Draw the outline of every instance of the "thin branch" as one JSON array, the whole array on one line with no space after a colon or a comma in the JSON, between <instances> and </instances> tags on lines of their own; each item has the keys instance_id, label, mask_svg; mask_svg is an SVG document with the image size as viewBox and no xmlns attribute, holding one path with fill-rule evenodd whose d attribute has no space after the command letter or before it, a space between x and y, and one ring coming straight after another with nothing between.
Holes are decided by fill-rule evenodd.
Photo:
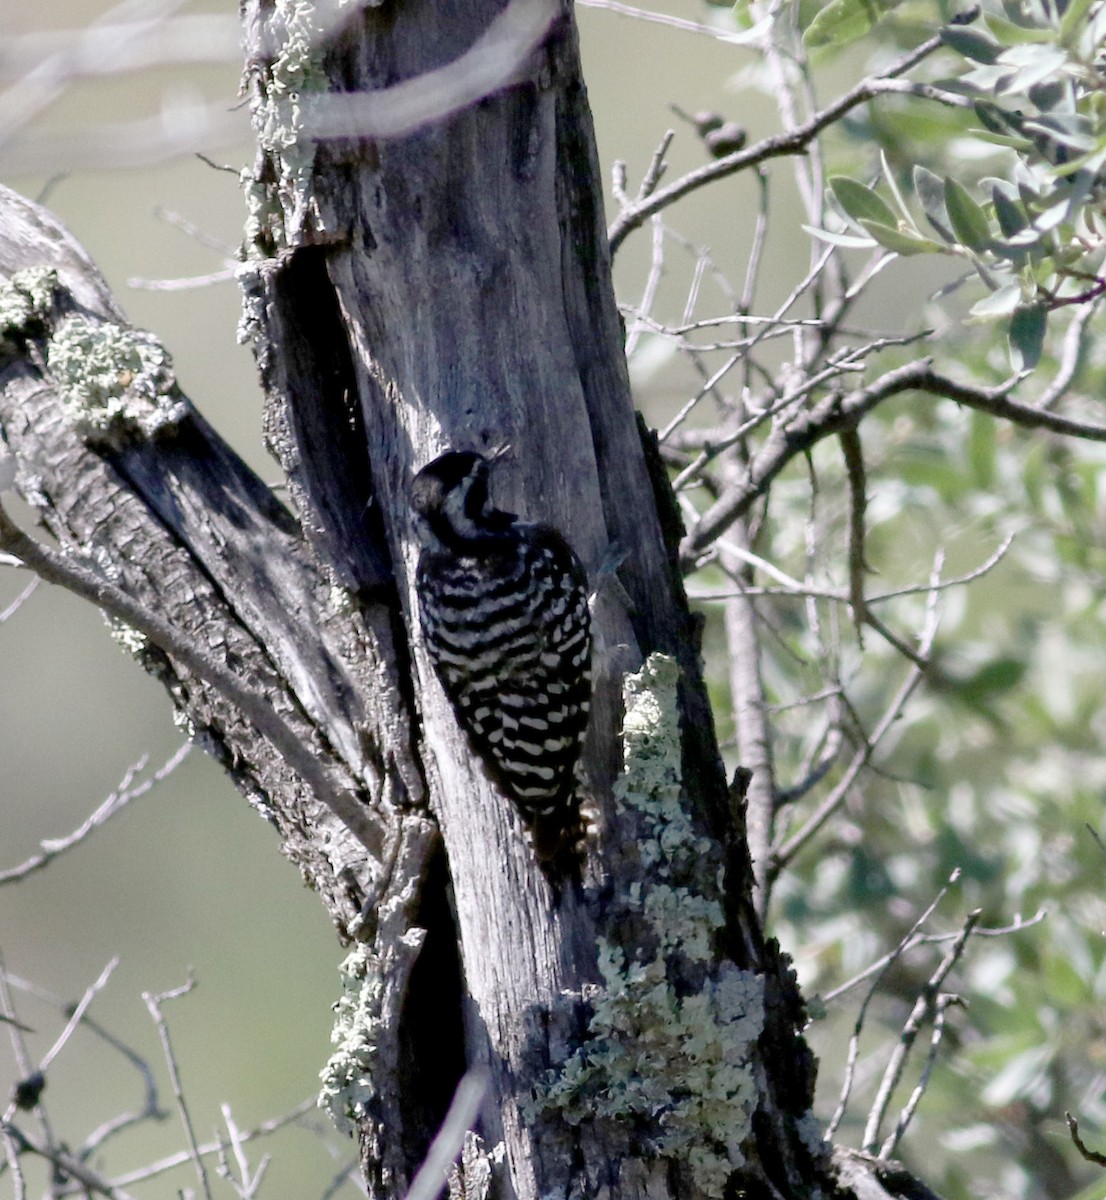
<instances>
[{"instance_id":1,"label":"thin branch","mask_svg":"<svg viewBox=\"0 0 1106 1200\"><path fill-rule=\"evenodd\" d=\"M235 1181L228 1164L221 1165L220 1174L229 1181L241 1200L253 1200L257 1192L271 1159L267 1153L263 1155L257 1169L251 1173L249 1160L245 1150L245 1143L241 1131L234 1120L230 1106L224 1102L220 1108L229 1137L232 1151L239 1174L240 1183Z\"/></svg>"},{"instance_id":2,"label":"thin branch","mask_svg":"<svg viewBox=\"0 0 1106 1200\"><path fill-rule=\"evenodd\" d=\"M753 304L768 232L769 200L769 178L767 172L757 169L758 199L757 216L753 234L739 306L739 312L747 315Z\"/></svg>"},{"instance_id":3,"label":"thin branch","mask_svg":"<svg viewBox=\"0 0 1106 1200\"><path fill-rule=\"evenodd\" d=\"M775 797L775 803L777 810L802 798L823 780L837 761L844 738L843 732L838 728L833 728L827 738L825 747L815 763L796 783L787 788L777 789ZM807 698L807 702L815 702L826 699L836 699L841 697L841 686L835 686L814 697ZM769 711L780 711L781 706L770 706Z\"/></svg>"},{"instance_id":4,"label":"thin branch","mask_svg":"<svg viewBox=\"0 0 1106 1200\"><path fill-rule=\"evenodd\" d=\"M446 1184L448 1173L462 1150L465 1136L475 1124L488 1089L488 1077L482 1069L470 1068L459 1082L446 1115L408 1189L406 1200L435 1200Z\"/></svg>"},{"instance_id":5,"label":"thin branch","mask_svg":"<svg viewBox=\"0 0 1106 1200\"><path fill-rule=\"evenodd\" d=\"M861 347L843 347L829 356L824 367L815 374L805 378L802 383L789 386L776 401L762 408L752 410L753 415L731 434L707 444L695 461L685 468L672 483L675 490L688 485L708 463L761 426L790 408L795 407L817 389L844 374L855 373L866 369L868 356L890 346L908 345L920 339L925 334L912 334L900 336L881 337ZM662 442L673 432L678 421L682 421L701 398L700 394L686 405L660 436ZM799 421L806 420L806 416L795 418L791 426L777 425L765 446L772 444L772 439L781 436L786 437ZM848 420L839 420L828 430L812 439L804 451L829 432L838 433L852 426ZM748 340L747 350L779 332L764 330ZM842 399L836 390L813 411L819 411L828 401L832 409ZM705 521L724 501L723 497L703 516ZM780 469L795 455L790 455L780 465ZM763 448L754 463L765 453Z\"/></svg>"},{"instance_id":6,"label":"thin branch","mask_svg":"<svg viewBox=\"0 0 1106 1200\"><path fill-rule=\"evenodd\" d=\"M675 131L669 128L663 136L655 151L640 185L638 196L639 200L645 199L655 191L657 185L667 169L666 155L675 136Z\"/></svg>"},{"instance_id":7,"label":"thin branch","mask_svg":"<svg viewBox=\"0 0 1106 1200\"><path fill-rule=\"evenodd\" d=\"M627 235L642 225L648 218L699 188L773 158L802 152L823 130L833 125L851 110L887 89L881 85L912 68L943 45L939 36L926 41L891 67L880 77L863 80L831 104L791 131L765 139L748 148L722 158L695 170L644 200L620 211L608 230L611 253L615 253Z\"/></svg>"},{"instance_id":8,"label":"thin branch","mask_svg":"<svg viewBox=\"0 0 1106 1200\"><path fill-rule=\"evenodd\" d=\"M869 762L877 747L897 720L910 697L923 677L923 664L931 651L939 623L936 604L937 591L931 588L926 624L923 629L915 661L898 691L892 699L877 726L855 753L841 780L795 832L775 850L770 870L773 878L786 866L843 803L860 773Z\"/></svg>"},{"instance_id":9,"label":"thin branch","mask_svg":"<svg viewBox=\"0 0 1106 1200\"><path fill-rule=\"evenodd\" d=\"M27 1078L31 1069L31 1061L23 1035L28 1029L18 1020L8 985L8 980L2 956L0 956L0 1015L8 1027L13 1053L21 1078ZM13 1200L26 1200L26 1187L19 1156L20 1144L15 1132L9 1125L10 1117L14 1112L14 1104L9 1106L5 1121L0 1122L0 1136L3 1140L5 1157L13 1184Z\"/></svg>"},{"instance_id":10,"label":"thin branch","mask_svg":"<svg viewBox=\"0 0 1106 1200\"><path fill-rule=\"evenodd\" d=\"M441 121L524 78L531 55L544 40L560 13L559 0L511 0L472 46L453 62L373 92L309 93L301 96L302 136L318 140L404 137L434 122Z\"/></svg>"},{"instance_id":11,"label":"thin branch","mask_svg":"<svg viewBox=\"0 0 1106 1200\"><path fill-rule=\"evenodd\" d=\"M132 289L168 292L196 290L227 282L233 282L236 278L236 269L228 267L211 273L196 276L161 279L146 278L137 276L128 278L127 283Z\"/></svg>"},{"instance_id":12,"label":"thin branch","mask_svg":"<svg viewBox=\"0 0 1106 1200\"><path fill-rule=\"evenodd\" d=\"M1079 1128L1077 1119L1069 1112L1065 1112L1065 1116L1068 1126L1071 1139L1084 1160L1106 1168L1106 1154L1090 1150L1079 1135Z\"/></svg>"},{"instance_id":13,"label":"thin branch","mask_svg":"<svg viewBox=\"0 0 1106 1200\"><path fill-rule=\"evenodd\" d=\"M717 40L734 41L733 37L711 26L658 12L639 8L619 2L619 0L576 0L577 7L600 9L648 23L654 23L685 32L709 36Z\"/></svg>"},{"instance_id":14,"label":"thin branch","mask_svg":"<svg viewBox=\"0 0 1106 1200\"><path fill-rule=\"evenodd\" d=\"M133 787L130 786L135 774L144 768L147 761L145 757L129 767L119 785L80 826L63 838L40 841L41 851L18 866L0 872L0 885L20 881L36 871L45 867L59 856L82 842L95 830L103 825L131 802L147 793L158 783L174 771L191 751L191 744L186 742L148 779Z\"/></svg>"},{"instance_id":15,"label":"thin branch","mask_svg":"<svg viewBox=\"0 0 1106 1200\"><path fill-rule=\"evenodd\" d=\"M866 473L859 431L854 427L842 431L839 438L845 464L849 495L848 551L849 586L848 591L859 645L863 648L863 627L869 618L864 590L865 575L870 570L865 559L865 515L867 504Z\"/></svg>"},{"instance_id":16,"label":"thin branch","mask_svg":"<svg viewBox=\"0 0 1106 1200\"><path fill-rule=\"evenodd\" d=\"M0 625L12 617L18 610L30 597L36 589L40 582L39 577L33 577L27 585L20 593L7 607L0 611Z\"/></svg>"},{"instance_id":17,"label":"thin branch","mask_svg":"<svg viewBox=\"0 0 1106 1200\"><path fill-rule=\"evenodd\" d=\"M1096 301L1077 308L1068 326L1063 339L1057 371L1053 379L1039 399L1037 408L1049 411L1064 396L1074 379L1083 359L1085 329L1099 306Z\"/></svg>"},{"instance_id":18,"label":"thin branch","mask_svg":"<svg viewBox=\"0 0 1106 1200\"><path fill-rule=\"evenodd\" d=\"M143 1108L139 1112L122 1114L104 1123L87 1136L78 1156L84 1160L109 1137L123 1129L147 1119L163 1120L168 1114L160 1108L155 1077L148 1063L134 1050L121 1041L86 1013L81 1018L81 1026L99 1038L128 1061L142 1077L144 1092ZM0 977L0 987L7 983L53 1007L68 1017L76 1007L73 1003L35 984L9 973Z\"/></svg>"},{"instance_id":19,"label":"thin branch","mask_svg":"<svg viewBox=\"0 0 1106 1200\"><path fill-rule=\"evenodd\" d=\"M650 267L633 325L627 333L625 345L625 352L627 359L631 357L648 320L659 286L664 267L664 239L665 233L662 219L658 216L653 222L652 253Z\"/></svg>"},{"instance_id":20,"label":"thin branch","mask_svg":"<svg viewBox=\"0 0 1106 1200\"><path fill-rule=\"evenodd\" d=\"M35 1154L51 1164L60 1175L70 1178L90 1193L105 1197L109 1200L135 1200L134 1196L118 1184L106 1179L67 1152L51 1144L36 1141L10 1123L0 1121L0 1130L6 1142L10 1139L21 1152ZM16 1200L22 1200L22 1193L16 1192Z\"/></svg>"},{"instance_id":21,"label":"thin branch","mask_svg":"<svg viewBox=\"0 0 1106 1200\"><path fill-rule=\"evenodd\" d=\"M890 1158L909 1125L927 1089L943 1038L947 1010L954 1005L963 1006L964 1002L958 995L939 993L932 1002L932 1032L928 1052L916 1085L900 1113L894 1129L881 1146L879 1157L883 1159Z\"/></svg>"},{"instance_id":22,"label":"thin branch","mask_svg":"<svg viewBox=\"0 0 1106 1200\"><path fill-rule=\"evenodd\" d=\"M80 1153L82 1160L86 1159L109 1139L124 1130L147 1120L162 1121L170 1115L160 1106L155 1075L149 1064L135 1051L117 1038L98 1023L85 1015L82 1023L92 1033L100 1038L131 1063L143 1081L143 1107L138 1111L121 1113L93 1129L84 1140Z\"/></svg>"},{"instance_id":23,"label":"thin branch","mask_svg":"<svg viewBox=\"0 0 1106 1200\"><path fill-rule=\"evenodd\" d=\"M195 981L190 977L184 985L163 993L143 992L143 999L155 1023L168 1068L171 1084L189 1149L189 1156L195 1167L203 1194L207 1200L212 1200L209 1181L205 1164L199 1148L187 1103L184 1096L182 1085L166 1022L160 1007L163 1001L180 997L193 989Z\"/></svg>"},{"instance_id":24,"label":"thin branch","mask_svg":"<svg viewBox=\"0 0 1106 1200\"><path fill-rule=\"evenodd\" d=\"M106 985L119 962L117 955L110 960L94 983L87 988L59 1036L39 1064L39 1071L45 1074L53 1060L65 1045L82 1020L85 1012L95 997Z\"/></svg>"},{"instance_id":25,"label":"thin branch","mask_svg":"<svg viewBox=\"0 0 1106 1200\"><path fill-rule=\"evenodd\" d=\"M831 393L808 410L797 414L790 424L775 427L751 462L744 480L721 496L702 517L695 529L685 539L680 553L688 566L735 520L744 515L795 456L809 452L821 439L850 427L885 400L911 389L948 399L1027 429L1041 429L1098 442L1106 442L1106 426L1070 419L1009 399L1009 393L1023 377L1017 376L993 388L966 386L935 371L928 356L887 372L871 384L845 395Z\"/></svg>"},{"instance_id":26,"label":"thin branch","mask_svg":"<svg viewBox=\"0 0 1106 1200\"><path fill-rule=\"evenodd\" d=\"M873 999L887 970L915 944L914 940L947 894L950 887L958 881L960 873L959 868L952 872L946 884L942 886L935 897L899 942L897 946L869 969L866 974L877 974L876 978L858 1008L844 1066L842 1088L837 1107L824 1133L826 1140L832 1139L845 1115L851 1094L861 1038L869 1005Z\"/></svg>"},{"instance_id":27,"label":"thin branch","mask_svg":"<svg viewBox=\"0 0 1106 1200\"><path fill-rule=\"evenodd\" d=\"M902 597L932 592L935 586L940 591L968 584L984 576L1000 563L1010 549L1016 535L1010 533L1003 540L998 549L981 564L966 574L942 580L935 585L931 583L906 586L866 597L866 604L870 606ZM810 598L850 604L850 597L845 589L821 588L794 580L772 564L752 556L748 561L755 561L773 576L786 584L782 587L754 586L741 590L751 596L769 595L774 596L790 596L805 600ZM688 589L688 597L691 601L706 603L729 599L736 593L732 589Z\"/></svg>"},{"instance_id":28,"label":"thin branch","mask_svg":"<svg viewBox=\"0 0 1106 1200\"><path fill-rule=\"evenodd\" d=\"M194 1160L193 1151L189 1149L177 1152L151 1164L146 1165L120 1176L113 1182L113 1186L118 1187L142 1182L180 1167ZM240 1139L243 1143L269 1135L294 1122L318 1107L314 1095L286 1114L262 1123L253 1130L240 1133ZM212 1141L198 1146L196 1150L203 1157L217 1154L219 1150L219 1141Z\"/></svg>"},{"instance_id":29,"label":"thin branch","mask_svg":"<svg viewBox=\"0 0 1106 1200\"><path fill-rule=\"evenodd\" d=\"M367 1195L367 1190L360 1174L358 1162L354 1160L346 1165L336 1173L321 1195L319 1200L333 1200L345 1186L347 1181L359 1186L363 1193Z\"/></svg>"},{"instance_id":30,"label":"thin branch","mask_svg":"<svg viewBox=\"0 0 1106 1200\"><path fill-rule=\"evenodd\" d=\"M739 761L751 773L745 793L747 840L754 878L753 891L755 906L763 919L770 896L769 871L776 809L774 765L761 662L761 647L756 628L757 614L753 601L739 594L725 604L724 621L730 667L729 677ZM738 523L729 542L737 547L748 551L748 531L744 523ZM729 551L722 549L722 562L735 578L740 579L740 569L725 560Z\"/></svg>"},{"instance_id":31,"label":"thin branch","mask_svg":"<svg viewBox=\"0 0 1106 1200\"><path fill-rule=\"evenodd\" d=\"M835 1001L873 975L881 972L902 953L908 952L918 945L940 944L960 936L958 931L954 933L913 934L901 951L897 949L876 960L852 978L821 996L822 1002L827 1005ZM1029 919L1018 918L1009 926L993 927L977 926L972 934L976 938L994 938L1011 936L1041 923L1048 916L1044 909L1040 909Z\"/></svg>"},{"instance_id":32,"label":"thin branch","mask_svg":"<svg viewBox=\"0 0 1106 1200\"><path fill-rule=\"evenodd\" d=\"M885 1071L867 1119L861 1145L864 1150L874 1152L879 1132L893 1093L899 1082L924 1020L932 1014L942 983L962 956L968 940L981 915L981 910L973 910L967 917L961 930L936 969L923 987L901 1032ZM879 1159L889 1158L895 1143L904 1130L898 1126L880 1149Z\"/></svg>"}]
</instances>

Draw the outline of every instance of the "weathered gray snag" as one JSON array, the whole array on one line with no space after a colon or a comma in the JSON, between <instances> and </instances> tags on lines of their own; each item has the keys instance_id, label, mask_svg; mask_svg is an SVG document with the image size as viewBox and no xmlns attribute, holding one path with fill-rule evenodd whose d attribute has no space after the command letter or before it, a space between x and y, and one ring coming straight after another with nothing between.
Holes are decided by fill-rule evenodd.
<instances>
[{"instance_id":1,"label":"weathered gray snag","mask_svg":"<svg viewBox=\"0 0 1106 1200\"><path fill-rule=\"evenodd\" d=\"M280 831L286 851L315 884L344 937L356 942L331 1079L332 1104L360 1133L365 1176L373 1197L401 1197L466 1067L483 1064L491 1082L480 1125L452 1191L507 1196L830 1196L835 1175L809 1112L814 1078L794 979L753 916L740 798L726 787L677 566L680 527L656 456L633 411L610 277L593 139L570 9L562 12L504 89L402 138L308 141L297 125L311 95L382 91L459 59L496 19L496 3L418 0L352 10L326 29L306 7L246 0L247 79L260 137L246 256L247 315L266 389L268 440L290 483L290 512L233 455L179 393L160 347L128 326L84 253L42 210L5 191L0 198L0 433L17 462L17 484L64 549L166 620L293 728L365 817L356 837L213 681L173 659L174 644L135 643L138 658L161 677L198 736ZM586 762L597 817L584 890L555 896L532 858L515 815L474 764L419 643L411 585L416 548L405 491L413 471L446 446L481 449L508 441L514 449L495 481L497 503L561 527L593 572L617 549L621 589L603 589L597 609L596 709Z\"/></svg>"}]
</instances>

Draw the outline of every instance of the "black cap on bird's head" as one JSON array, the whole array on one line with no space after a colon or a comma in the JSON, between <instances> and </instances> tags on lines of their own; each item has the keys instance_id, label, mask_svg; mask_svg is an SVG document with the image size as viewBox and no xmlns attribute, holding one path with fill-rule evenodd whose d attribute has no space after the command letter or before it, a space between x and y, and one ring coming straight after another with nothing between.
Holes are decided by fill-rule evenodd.
<instances>
[{"instance_id":1,"label":"black cap on bird's head","mask_svg":"<svg viewBox=\"0 0 1106 1200\"><path fill-rule=\"evenodd\" d=\"M472 537L482 532L489 533L502 528L504 523L513 520L513 516L490 508L488 496L488 478L490 467L508 450L506 445L486 455L471 451L450 451L435 459L416 474L410 490L410 499L413 510L428 521L433 532L440 537Z\"/></svg>"},{"instance_id":2,"label":"black cap on bird's head","mask_svg":"<svg viewBox=\"0 0 1106 1200\"><path fill-rule=\"evenodd\" d=\"M469 492L478 481L486 483L488 462L482 455L467 451L450 451L435 459L416 474L411 489L411 503L416 512L427 517L440 509L448 495L468 482Z\"/></svg>"}]
</instances>

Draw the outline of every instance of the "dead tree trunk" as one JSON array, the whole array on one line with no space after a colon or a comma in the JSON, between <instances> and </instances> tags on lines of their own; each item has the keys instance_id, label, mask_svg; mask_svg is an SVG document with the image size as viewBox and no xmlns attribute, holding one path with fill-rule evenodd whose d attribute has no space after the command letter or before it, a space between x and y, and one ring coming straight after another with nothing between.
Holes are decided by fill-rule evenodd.
<instances>
[{"instance_id":1,"label":"dead tree trunk","mask_svg":"<svg viewBox=\"0 0 1106 1200\"><path fill-rule=\"evenodd\" d=\"M0 230L0 432L15 461L18 487L63 548L54 568L113 612L134 655L162 679L199 740L280 832L286 852L312 880L352 953L341 1046L331 1065L330 1107L359 1133L371 1195L401 1197L466 1068L482 1064L490 1081L477 1132L451 1185L458 1195L829 1196L838 1177L810 1114L814 1076L793 976L754 918L740 791L724 779L677 564L678 519L656 454L633 411L611 283L592 133L571 11L557 11L509 65L494 92L447 115L424 113L408 133L387 126L411 85L479 52L503 25L496 0L338 6L330 23L305 7L244 0L248 85L259 132L245 259L246 312L267 395L267 438L290 484L290 512L239 462L178 391L160 345L129 327L85 254L41 209L5 192ZM497 503L561 528L601 585L603 560L619 556L618 584L599 587L595 703L586 764L595 812L583 889L555 895L534 862L517 818L472 759L422 649L411 586L416 547L405 493L413 471L446 447L481 449L508 442L514 451L493 482ZM326 103L344 93L373 93L384 105L362 121ZM848 1192L883 1195L864 1166L851 1161Z\"/></svg>"}]
</instances>

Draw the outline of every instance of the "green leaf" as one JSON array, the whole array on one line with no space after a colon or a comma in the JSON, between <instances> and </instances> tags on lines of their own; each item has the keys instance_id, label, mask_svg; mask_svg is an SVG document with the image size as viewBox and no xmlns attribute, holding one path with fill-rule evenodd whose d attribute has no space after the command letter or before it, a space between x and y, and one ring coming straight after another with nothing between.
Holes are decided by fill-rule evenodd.
<instances>
[{"instance_id":1,"label":"green leaf","mask_svg":"<svg viewBox=\"0 0 1106 1200\"><path fill-rule=\"evenodd\" d=\"M1013 61L1015 69L997 81L994 89L996 95L1025 92L1032 86L1059 73L1069 61L1065 51L1051 45L1027 45L1004 53L1003 62Z\"/></svg>"},{"instance_id":2,"label":"green leaf","mask_svg":"<svg viewBox=\"0 0 1106 1200\"><path fill-rule=\"evenodd\" d=\"M844 248L871 249L875 244L872 238L835 232L804 224L802 228L813 236L824 242Z\"/></svg>"},{"instance_id":3,"label":"green leaf","mask_svg":"<svg viewBox=\"0 0 1106 1200\"><path fill-rule=\"evenodd\" d=\"M993 487L995 480L997 422L988 414L974 412L970 414L968 457L976 485L985 490L989 490Z\"/></svg>"},{"instance_id":4,"label":"green leaf","mask_svg":"<svg viewBox=\"0 0 1106 1200\"><path fill-rule=\"evenodd\" d=\"M863 36L889 11L898 5L899 0L832 0L822 6L804 33L804 43L809 48L845 46Z\"/></svg>"},{"instance_id":5,"label":"green leaf","mask_svg":"<svg viewBox=\"0 0 1106 1200\"><path fill-rule=\"evenodd\" d=\"M994 14L988 14L985 18L986 24L1003 45L1007 47L1019 44L1051 41L1054 35L1052 30L1045 28L1028 28Z\"/></svg>"},{"instance_id":6,"label":"green leaf","mask_svg":"<svg viewBox=\"0 0 1106 1200\"><path fill-rule=\"evenodd\" d=\"M1071 39L1077 37L1081 33L1084 19L1094 0L1072 0L1062 17L1060 24L1060 39L1062 43L1067 43Z\"/></svg>"},{"instance_id":7,"label":"green leaf","mask_svg":"<svg viewBox=\"0 0 1106 1200\"><path fill-rule=\"evenodd\" d=\"M964 57L980 63L991 64L997 60L1004 47L987 35L979 31L959 26L948 26L940 30L939 35L943 43Z\"/></svg>"},{"instance_id":8,"label":"green leaf","mask_svg":"<svg viewBox=\"0 0 1106 1200\"><path fill-rule=\"evenodd\" d=\"M1000 188L996 185L992 190L992 200L1000 229L1003 235L1008 238L1012 237L1028 226L1030 222L1023 209Z\"/></svg>"},{"instance_id":9,"label":"green leaf","mask_svg":"<svg viewBox=\"0 0 1106 1200\"><path fill-rule=\"evenodd\" d=\"M1012 115L998 105L983 101L976 101L973 106L976 116L984 127L992 133L1001 134L1018 134L1021 129L1021 115Z\"/></svg>"},{"instance_id":10,"label":"green leaf","mask_svg":"<svg viewBox=\"0 0 1106 1200\"><path fill-rule=\"evenodd\" d=\"M1019 284L1010 284L990 294L972 306L970 312L971 316L983 319L988 319L1012 314L1022 299L1022 290Z\"/></svg>"},{"instance_id":11,"label":"green leaf","mask_svg":"<svg viewBox=\"0 0 1106 1200\"><path fill-rule=\"evenodd\" d=\"M950 177L944 181L944 194L945 204L954 233L960 242L972 250L979 251L986 249L991 239L991 229L985 213L959 182Z\"/></svg>"},{"instance_id":12,"label":"green leaf","mask_svg":"<svg viewBox=\"0 0 1106 1200\"><path fill-rule=\"evenodd\" d=\"M901 191L896 181L895 174L888 159L885 151L881 149L880 154L881 165L883 177L886 181L903 220L913 225L913 221L908 207Z\"/></svg>"},{"instance_id":13,"label":"green leaf","mask_svg":"<svg viewBox=\"0 0 1106 1200\"><path fill-rule=\"evenodd\" d=\"M924 253L943 252L943 247L929 239L907 233L895 227L868 220L860 220L860 224L880 245L901 255L908 256Z\"/></svg>"},{"instance_id":14,"label":"green leaf","mask_svg":"<svg viewBox=\"0 0 1106 1200\"><path fill-rule=\"evenodd\" d=\"M992 695L1011 691L1022 679L1027 668L1025 660L1008 657L999 657L986 663L960 685L959 690L962 698L969 702L979 702Z\"/></svg>"},{"instance_id":15,"label":"green leaf","mask_svg":"<svg viewBox=\"0 0 1106 1200\"><path fill-rule=\"evenodd\" d=\"M897 226L897 219L892 210L875 191L847 177L835 176L828 180L834 196L844 212L853 220L857 222L868 220L891 227Z\"/></svg>"},{"instance_id":16,"label":"green leaf","mask_svg":"<svg viewBox=\"0 0 1106 1200\"><path fill-rule=\"evenodd\" d=\"M913 184L927 219L931 225L942 238L951 244L956 240L951 230L945 200L945 189L942 179L923 166L916 165L913 174Z\"/></svg>"},{"instance_id":17,"label":"green leaf","mask_svg":"<svg viewBox=\"0 0 1106 1200\"><path fill-rule=\"evenodd\" d=\"M1047 310L1043 304L1034 304L1017 309L1012 316L1008 335L1010 359L1015 370L1029 370L1037 365L1042 351L1045 332L1047 327Z\"/></svg>"}]
</instances>

